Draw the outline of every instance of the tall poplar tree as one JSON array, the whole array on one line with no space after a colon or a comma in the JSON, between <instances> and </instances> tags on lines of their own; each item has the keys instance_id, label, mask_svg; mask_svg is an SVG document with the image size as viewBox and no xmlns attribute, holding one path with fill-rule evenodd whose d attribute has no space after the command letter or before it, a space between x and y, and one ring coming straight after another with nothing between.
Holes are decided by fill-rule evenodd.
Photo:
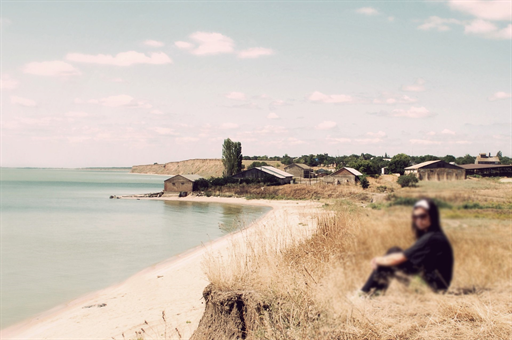
<instances>
[{"instance_id":1,"label":"tall poplar tree","mask_svg":"<svg viewBox=\"0 0 512 340\"><path fill-rule=\"evenodd\" d=\"M224 167L224 176L228 177L238 173L242 170L242 148L240 142L235 142L228 138L224 140L222 154L222 160Z\"/></svg>"}]
</instances>

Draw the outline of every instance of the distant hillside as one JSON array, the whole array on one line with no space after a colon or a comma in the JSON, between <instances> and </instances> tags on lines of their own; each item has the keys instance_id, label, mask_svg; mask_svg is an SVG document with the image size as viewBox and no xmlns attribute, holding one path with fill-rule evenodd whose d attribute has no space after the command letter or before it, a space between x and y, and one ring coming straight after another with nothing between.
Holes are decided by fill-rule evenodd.
<instances>
[{"instance_id":1,"label":"distant hillside","mask_svg":"<svg viewBox=\"0 0 512 340\"><path fill-rule=\"evenodd\" d=\"M163 164L139 165L132 166L131 171L132 173L177 175L178 174L197 174L207 178L210 177L218 177L222 176L224 168L221 159L192 159L188 160L175 162L170 162ZM266 161L267 164L283 169L285 167L278 161ZM246 168L255 161L250 160L244 160L243 164Z\"/></svg>"}]
</instances>

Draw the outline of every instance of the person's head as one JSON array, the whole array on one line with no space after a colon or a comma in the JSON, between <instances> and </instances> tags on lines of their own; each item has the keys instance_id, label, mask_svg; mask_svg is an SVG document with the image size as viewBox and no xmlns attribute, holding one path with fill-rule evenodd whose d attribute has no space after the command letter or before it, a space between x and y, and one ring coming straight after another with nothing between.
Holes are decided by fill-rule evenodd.
<instances>
[{"instance_id":1,"label":"person's head","mask_svg":"<svg viewBox=\"0 0 512 340\"><path fill-rule=\"evenodd\" d=\"M419 200L414 204L412 214L412 229L417 239L418 238L428 231L441 231L440 221L439 210L437 206L430 198L424 198Z\"/></svg>"}]
</instances>

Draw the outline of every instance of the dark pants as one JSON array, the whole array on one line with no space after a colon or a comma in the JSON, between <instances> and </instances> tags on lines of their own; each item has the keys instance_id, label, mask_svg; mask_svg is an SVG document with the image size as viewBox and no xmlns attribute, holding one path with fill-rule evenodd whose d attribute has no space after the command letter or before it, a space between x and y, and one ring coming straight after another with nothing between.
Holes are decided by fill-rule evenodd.
<instances>
[{"instance_id":1,"label":"dark pants","mask_svg":"<svg viewBox=\"0 0 512 340\"><path fill-rule=\"evenodd\" d=\"M373 270L370 276L365 284L361 290L364 292L369 293L373 288L375 292L379 291L386 291L392 279L395 278L405 284L408 284L409 280L408 275L418 274L420 270L414 266L408 260L396 266L378 266L377 269ZM392 247L387 251L386 255L403 251L400 247Z\"/></svg>"}]
</instances>

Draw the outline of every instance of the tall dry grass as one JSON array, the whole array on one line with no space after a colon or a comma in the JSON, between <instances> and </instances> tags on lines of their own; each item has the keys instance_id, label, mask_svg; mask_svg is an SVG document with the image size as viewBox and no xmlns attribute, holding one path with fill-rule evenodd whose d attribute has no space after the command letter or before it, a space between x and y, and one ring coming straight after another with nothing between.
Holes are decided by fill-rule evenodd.
<instances>
[{"instance_id":1,"label":"tall dry grass","mask_svg":"<svg viewBox=\"0 0 512 340\"><path fill-rule=\"evenodd\" d=\"M416 283L406 287L394 281L385 296L372 299L354 298L352 292L361 287L370 272L369 259L384 252L391 246L408 247L414 241L409 228L410 207L392 207L381 210L372 210L342 201L330 206L328 211L315 216L318 226L314 234L295 237L294 228L286 224L270 233L253 233L233 244L231 255L222 257L211 254L204 262L205 273L217 291L249 291L258 295L266 307L260 318L254 321L248 332L248 339L510 339L512 335L512 231L508 222L489 220L485 228L471 228L460 226L445 226L445 231L452 243L455 255L455 270L450 292L441 296Z\"/></svg>"}]
</instances>

